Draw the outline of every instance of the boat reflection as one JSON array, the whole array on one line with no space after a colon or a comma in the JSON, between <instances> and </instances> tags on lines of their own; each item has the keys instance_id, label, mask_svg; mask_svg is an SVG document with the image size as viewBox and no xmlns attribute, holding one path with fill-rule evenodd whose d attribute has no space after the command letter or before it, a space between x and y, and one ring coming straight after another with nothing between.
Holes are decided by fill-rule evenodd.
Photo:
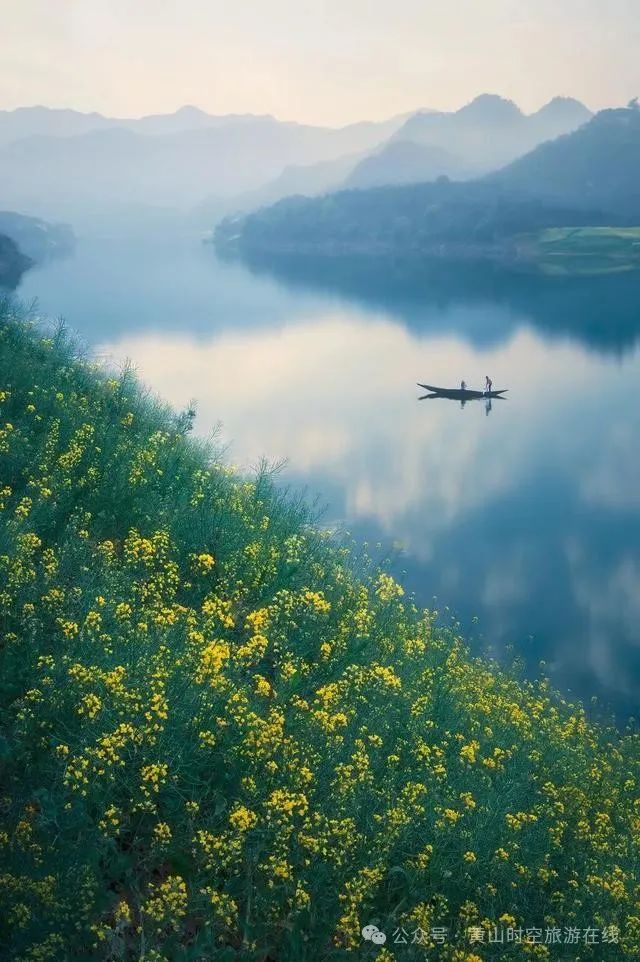
<instances>
[{"instance_id":1,"label":"boat reflection","mask_svg":"<svg viewBox=\"0 0 640 962\"><path fill-rule=\"evenodd\" d=\"M503 396L506 392L506 389L496 391L484 392L464 388L458 389L450 389L438 388L418 382L418 386L424 389L429 389L429 393L421 395L417 400L434 399L442 399L459 401L461 410L470 401L476 401L484 400L485 404L485 414L488 416L492 410L492 400L506 400Z\"/></svg>"}]
</instances>

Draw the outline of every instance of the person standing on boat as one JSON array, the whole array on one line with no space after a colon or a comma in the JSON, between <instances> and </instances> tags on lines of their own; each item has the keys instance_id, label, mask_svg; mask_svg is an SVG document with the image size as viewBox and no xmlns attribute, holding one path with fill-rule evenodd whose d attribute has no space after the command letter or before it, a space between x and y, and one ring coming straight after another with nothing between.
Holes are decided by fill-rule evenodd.
<instances>
[{"instance_id":1,"label":"person standing on boat","mask_svg":"<svg viewBox=\"0 0 640 962\"><path fill-rule=\"evenodd\" d=\"M486 376L485 381L485 393L490 393L492 389L492 381L489 376Z\"/></svg>"},{"instance_id":2,"label":"person standing on boat","mask_svg":"<svg viewBox=\"0 0 640 962\"><path fill-rule=\"evenodd\" d=\"M461 382L461 389L462 391L466 390L466 383L463 379Z\"/></svg>"}]
</instances>

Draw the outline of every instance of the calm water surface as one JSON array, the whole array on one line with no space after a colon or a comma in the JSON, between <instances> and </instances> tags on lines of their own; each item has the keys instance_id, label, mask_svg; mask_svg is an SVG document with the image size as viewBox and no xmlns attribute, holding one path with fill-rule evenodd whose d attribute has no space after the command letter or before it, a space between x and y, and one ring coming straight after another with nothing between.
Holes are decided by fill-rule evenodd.
<instances>
[{"instance_id":1,"label":"calm water surface","mask_svg":"<svg viewBox=\"0 0 640 962\"><path fill-rule=\"evenodd\" d=\"M534 673L540 659L557 686L614 707L621 719L636 712L640 685L640 278L632 276L578 280L510 278L485 270L366 263L295 263L225 264L194 237L170 240L80 240L76 255L27 273L18 294L26 300L37 296L42 313L63 316L101 356L132 359L147 382L177 407L198 400L198 431L208 434L220 423L234 463L251 467L262 457L288 460L283 479L326 503L325 521L338 522L357 537L394 554L396 569L420 603L452 608L475 647L520 655ZM482 386L486 373L510 395L487 411L483 402L418 401L417 380L436 384Z\"/></svg>"}]
</instances>

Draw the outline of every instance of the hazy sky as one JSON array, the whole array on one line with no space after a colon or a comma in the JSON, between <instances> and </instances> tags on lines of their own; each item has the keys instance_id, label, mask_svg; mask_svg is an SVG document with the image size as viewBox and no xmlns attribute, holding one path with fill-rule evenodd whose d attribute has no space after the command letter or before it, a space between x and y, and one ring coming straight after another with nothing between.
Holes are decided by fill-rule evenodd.
<instances>
[{"instance_id":1,"label":"hazy sky","mask_svg":"<svg viewBox=\"0 0 640 962\"><path fill-rule=\"evenodd\" d=\"M495 92L514 99L526 110L533 110L556 94L575 95L593 108L625 102L640 91L640 0L376 0L0 0L0 109L41 103L130 116L172 110L188 102L215 113L240 112L271 113L284 119L337 124L359 119L375 119L422 107L455 108L482 91Z\"/></svg>"}]
</instances>

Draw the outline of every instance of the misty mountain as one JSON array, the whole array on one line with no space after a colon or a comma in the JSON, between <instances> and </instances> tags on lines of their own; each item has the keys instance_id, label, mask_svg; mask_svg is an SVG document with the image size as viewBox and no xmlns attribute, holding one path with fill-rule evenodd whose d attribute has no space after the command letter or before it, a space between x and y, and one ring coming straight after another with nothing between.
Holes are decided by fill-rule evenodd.
<instances>
[{"instance_id":1,"label":"misty mountain","mask_svg":"<svg viewBox=\"0 0 640 962\"><path fill-rule=\"evenodd\" d=\"M463 182L440 181L407 186L349 190L318 198L292 198L242 219L231 219L217 227L216 242L227 249L337 253L348 251L368 252L411 251L472 254L503 246L506 239L548 227L623 225L640 224L640 109L605 110L573 133L543 145L497 173L478 180Z\"/></svg>"},{"instance_id":2,"label":"misty mountain","mask_svg":"<svg viewBox=\"0 0 640 962\"><path fill-rule=\"evenodd\" d=\"M50 224L38 218L31 217L9 211L0 211L0 288L11 289L16 288L23 273L36 263L45 261L51 257L63 255L73 249L75 239L71 228L64 224Z\"/></svg>"},{"instance_id":3,"label":"misty mountain","mask_svg":"<svg viewBox=\"0 0 640 962\"><path fill-rule=\"evenodd\" d=\"M204 229L211 228L211 224L228 215L248 212L269 206L286 197L297 195L312 197L325 193L339 190L362 157L362 153L340 156L336 159L309 165L292 165L287 167L274 179L255 190L229 198L214 197L208 198L193 211L193 221Z\"/></svg>"},{"instance_id":4,"label":"misty mountain","mask_svg":"<svg viewBox=\"0 0 640 962\"><path fill-rule=\"evenodd\" d=\"M571 98L556 98L535 113L526 115L511 101L495 95L483 94L457 111L450 113L438 112L418 113L409 118L394 135L394 140L411 141L433 149L440 148L452 155L472 173L478 174L498 168L526 153L542 142L572 131L590 119L592 114L583 104Z\"/></svg>"},{"instance_id":5,"label":"misty mountain","mask_svg":"<svg viewBox=\"0 0 640 962\"><path fill-rule=\"evenodd\" d=\"M470 175L473 165L457 157L444 148L394 138L379 150L360 161L344 182L346 188L366 188L378 186L415 183L434 180L442 176L462 179Z\"/></svg>"},{"instance_id":6,"label":"misty mountain","mask_svg":"<svg viewBox=\"0 0 640 962\"><path fill-rule=\"evenodd\" d=\"M209 214L209 224L230 213L254 210L289 196L300 194L311 197L341 188L367 188L376 186L410 184L434 180L441 176L457 179L468 179L492 166L487 160L487 144L494 145L497 140L502 142L501 151L496 156L507 159L525 149L524 145L534 145L548 137L554 137L573 129L589 119L591 114L581 103L570 98L556 98L534 114L527 116L512 102L492 95L482 95L455 113L423 111L406 119L385 143L362 156L349 155L314 165L288 167L276 178L255 191L250 191L228 202L217 196L201 207L197 219L202 224L202 214ZM433 132L435 141L441 135L445 143L453 142L460 153L456 153L447 147L411 139L412 131L420 138L423 127ZM478 141L483 145L479 152Z\"/></svg>"},{"instance_id":7,"label":"misty mountain","mask_svg":"<svg viewBox=\"0 0 640 962\"><path fill-rule=\"evenodd\" d=\"M12 290L16 288L24 271L30 267L32 262L24 253L20 251L14 240L0 232L0 295L3 290Z\"/></svg>"},{"instance_id":8,"label":"misty mountain","mask_svg":"<svg viewBox=\"0 0 640 962\"><path fill-rule=\"evenodd\" d=\"M130 119L37 107L0 112L0 204L52 220L69 220L87 229L102 224L118 226L167 225L193 210L192 223L208 223L231 212L255 209L296 193L313 196L345 186L369 187L378 184L407 184L446 176L461 179L492 169L521 152L525 145L573 127L590 114L579 102L558 98L528 118L513 103L485 94L455 113L423 112L378 123L358 123L335 129L279 121L269 116L245 115L215 116L188 105L173 113Z\"/></svg>"},{"instance_id":9,"label":"misty mountain","mask_svg":"<svg viewBox=\"0 0 640 962\"><path fill-rule=\"evenodd\" d=\"M8 236L29 259L35 262L40 262L52 257L68 253L74 248L75 240L73 232L67 224L51 224L41 219L7 211L0 211L0 234Z\"/></svg>"},{"instance_id":10,"label":"misty mountain","mask_svg":"<svg viewBox=\"0 0 640 962\"><path fill-rule=\"evenodd\" d=\"M595 115L582 102L570 97L555 97L536 112L526 117L526 124L535 143L531 144L531 149L539 143L553 139L566 133L570 133L589 121Z\"/></svg>"},{"instance_id":11,"label":"misty mountain","mask_svg":"<svg viewBox=\"0 0 640 962\"><path fill-rule=\"evenodd\" d=\"M597 114L590 122L574 132L542 145L502 170L490 176L488 180L507 188L526 191L551 202L557 202L583 208L598 208L612 213L630 223L640 224L640 108L607 109Z\"/></svg>"},{"instance_id":12,"label":"misty mountain","mask_svg":"<svg viewBox=\"0 0 640 962\"><path fill-rule=\"evenodd\" d=\"M460 110L450 114L426 111L410 116L386 142L363 156L349 155L314 165L287 167L277 178L255 191L249 192L226 203L218 197L202 209L211 212L209 223L228 213L254 210L289 196L300 194L311 197L342 188L360 188L431 181L443 176L455 179L468 179L487 167L478 154L458 155L445 147L404 138L403 134L421 127L423 122L437 128L444 117L445 139L452 138L460 149L460 134L468 137L471 130L486 143L493 142L498 128L502 137L508 136L510 143L506 156L523 149L522 144L534 145L544 140L568 132L590 119L591 113L577 100L557 97L534 114L526 116L512 102L490 95L482 95Z\"/></svg>"},{"instance_id":13,"label":"misty mountain","mask_svg":"<svg viewBox=\"0 0 640 962\"><path fill-rule=\"evenodd\" d=\"M93 217L110 216L114 210L130 207L141 212L153 207L185 211L209 196L227 198L255 190L280 176L286 167L325 163L346 155L367 152L389 136L404 118L378 123L360 123L334 129L282 122L267 116L212 118L193 108L185 108L173 115L146 118L126 125L111 125L98 115L76 115L72 112L46 112L46 122L67 125L96 123L98 127L73 136L34 135L6 143L0 151L0 204L19 208L39 216L90 221ZM163 131L184 125L186 129ZM27 116L34 121L33 111Z\"/></svg>"},{"instance_id":14,"label":"misty mountain","mask_svg":"<svg viewBox=\"0 0 640 962\"><path fill-rule=\"evenodd\" d=\"M123 127L137 133L153 136L160 135L183 133L188 131L229 126L239 126L257 121L272 120L268 115L242 114L218 115L212 115L192 105L185 105L173 113L150 115L134 119L116 120L112 122L113 126Z\"/></svg>"},{"instance_id":15,"label":"misty mountain","mask_svg":"<svg viewBox=\"0 0 640 962\"><path fill-rule=\"evenodd\" d=\"M194 106L186 105L172 113L144 116L140 118L112 118L96 112L86 113L70 109L57 109L38 106L21 108L11 111L0 111L0 145L5 145L13 141L36 136L71 137L91 132L119 128L150 136L179 133L188 131L228 125L240 125L265 118L258 115L211 115Z\"/></svg>"},{"instance_id":16,"label":"misty mountain","mask_svg":"<svg viewBox=\"0 0 640 962\"><path fill-rule=\"evenodd\" d=\"M440 175L456 179L466 179L499 167L542 142L573 130L592 116L584 105L570 98L556 98L535 113L527 116L512 102L497 96L483 94L456 112L420 112L409 117L388 142L361 161L344 183L345 187L365 188L384 185L417 183L437 179Z\"/></svg>"},{"instance_id":17,"label":"misty mountain","mask_svg":"<svg viewBox=\"0 0 640 962\"><path fill-rule=\"evenodd\" d=\"M606 224L610 216L596 210L588 211L541 200L528 194L487 181L454 182L442 180L436 182L345 191L316 198L292 197L244 217L226 219L216 228L214 238L219 248L241 252L267 252L324 254L334 256L345 254L426 253L439 256L500 256L506 250L505 240L523 233L535 232L544 228Z\"/></svg>"},{"instance_id":18,"label":"misty mountain","mask_svg":"<svg viewBox=\"0 0 640 962\"><path fill-rule=\"evenodd\" d=\"M237 126L263 121L275 121L270 115L242 114L213 115L191 105L186 105L171 113L150 115L137 118L113 118L94 112L86 113L70 109L61 109L38 106L18 108L10 111L0 109L0 147L13 141L36 136L69 137L78 136L89 132L120 128L151 136L173 134L202 129ZM341 129L349 131L357 143L361 141L368 147L370 135L372 145L390 134L402 124L408 115L404 114L381 122L358 122Z\"/></svg>"},{"instance_id":19,"label":"misty mountain","mask_svg":"<svg viewBox=\"0 0 640 962\"><path fill-rule=\"evenodd\" d=\"M15 109L11 111L0 110L0 147L20 139L35 136L57 136L64 137L81 135L90 131L108 128L116 124L98 113L83 113L69 109L57 109L35 106Z\"/></svg>"}]
</instances>

